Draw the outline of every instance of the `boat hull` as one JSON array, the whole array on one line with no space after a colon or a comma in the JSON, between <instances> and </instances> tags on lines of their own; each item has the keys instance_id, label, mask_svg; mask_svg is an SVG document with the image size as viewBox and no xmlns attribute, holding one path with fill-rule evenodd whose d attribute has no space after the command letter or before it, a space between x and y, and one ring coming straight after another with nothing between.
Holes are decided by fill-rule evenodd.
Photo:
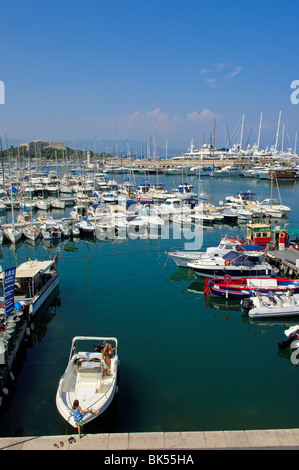
<instances>
[{"instance_id":1,"label":"boat hull","mask_svg":"<svg viewBox=\"0 0 299 470\"><path fill-rule=\"evenodd\" d=\"M248 314L250 318L271 318L275 317L294 316L299 316L299 307L291 308L292 307L284 308L276 308L278 309L264 307L262 308L253 308L249 310Z\"/></svg>"},{"instance_id":2,"label":"boat hull","mask_svg":"<svg viewBox=\"0 0 299 470\"><path fill-rule=\"evenodd\" d=\"M211 278L223 278L228 275L233 279L243 277L270 277L274 274L271 269L256 269L238 268L233 270L226 267L203 267L205 266L199 267L195 267L188 265L194 272L197 276Z\"/></svg>"}]
</instances>

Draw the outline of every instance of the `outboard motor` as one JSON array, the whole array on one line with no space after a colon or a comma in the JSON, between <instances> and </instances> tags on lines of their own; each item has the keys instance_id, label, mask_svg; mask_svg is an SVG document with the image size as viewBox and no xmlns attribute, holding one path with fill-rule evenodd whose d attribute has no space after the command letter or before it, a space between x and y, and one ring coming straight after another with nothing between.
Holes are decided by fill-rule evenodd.
<instances>
[{"instance_id":1,"label":"outboard motor","mask_svg":"<svg viewBox=\"0 0 299 470\"><path fill-rule=\"evenodd\" d=\"M287 348L292 342L299 339L299 330L297 330L297 331L291 334L288 338L288 339L282 341L278 343L278 349L282 350Z\"/></svg>"}]
</instances>

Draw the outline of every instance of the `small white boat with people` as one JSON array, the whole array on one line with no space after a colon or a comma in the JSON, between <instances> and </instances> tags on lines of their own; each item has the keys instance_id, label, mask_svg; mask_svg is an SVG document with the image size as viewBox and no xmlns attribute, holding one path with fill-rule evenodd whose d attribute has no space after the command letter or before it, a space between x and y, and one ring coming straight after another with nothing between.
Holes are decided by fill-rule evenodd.
<instances>
[{"instance_id":1,"label":"small white boat with people","mask_svg":"<svg viewBox=\"0 0 299 470\"><path fill-rule=\"evenodd\" d=\"M73 404L76 399L83 410L91 410L93 411L82 415L82 423L85 424L101 414L111 403L117 390L118 370L119 362L117 349L118 345L118 338L110 337L82 336L75 336L72 341L68 364L64 373L60 379L56 395L56 402L57 408L62 417L73 427L78 427L78 421L76 415L74 417Z\"/></svg>"},{"instance_id":2,"label":"small white boat with people","mask_svg":"<svg viewBox=\"0 0 299 470\"><path fill-rule=\"evenodd\" d=\"M249 299L242 299L241 303L242 307L248 310L248 314L250 318L280 317L285 316L299 316L299 294L288 290L287 292L282 294L276 293L265 295L260 294L259 292L253 291Z\"/></svg>"}]
</instances>

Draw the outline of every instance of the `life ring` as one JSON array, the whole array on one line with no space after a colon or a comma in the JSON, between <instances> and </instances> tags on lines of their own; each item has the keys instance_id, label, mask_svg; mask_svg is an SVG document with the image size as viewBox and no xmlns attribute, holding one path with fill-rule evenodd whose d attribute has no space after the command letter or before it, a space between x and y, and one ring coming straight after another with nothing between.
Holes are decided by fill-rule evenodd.
<instances>
[{"instance_id":1,"label":"life ring","mask_svg":"<svg viewBox=\"0 0 299 470\"><path fill-rule=\"evenodd\" d=\"M224 263L226 267L227 266L230 266L231 263L229 259L226 259Z\"/></svg>"},{"instance_id":2,"label":"life ring","mask_svg":"<svg viewBox=\"0 0 299 470\"><path fill-rule=\"evenodd\" d=\"M225 275L224 278L224 279L228 284L231 280L231 276L229 275Z\"/></svg>"}]
</instances>

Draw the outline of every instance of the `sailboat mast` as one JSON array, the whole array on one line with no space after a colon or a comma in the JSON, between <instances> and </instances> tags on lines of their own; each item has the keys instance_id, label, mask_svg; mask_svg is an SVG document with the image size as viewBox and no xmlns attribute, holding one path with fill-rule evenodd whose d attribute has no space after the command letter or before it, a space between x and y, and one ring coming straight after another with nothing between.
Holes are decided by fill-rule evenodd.
<instances>
[{"instance_id":1,"label":"sailboat mast","mask_svg":"<svg viewBox=\"0 0 299 470\"><path fill-rule=\"evenodd\" d=\"M276 138L275 147L275 151L277 150L278 140L279 134L280 124L281 116L281 112L280 110L279 117L277 131Z\"/></svg>"},{"instance_id":2,"label":"sailboat mast","mask_svg":"<svg viewBox=\"0 0 299 470\"><path fill-rule=\"evenodd\" d=\"M285 124L283 124L282 139L282 144L281 153L283 153L284 141L284 136L285 128Z\"/></svg>"},{"instance_id":3,"label":"sailboat mast","mask_svg":"<svg viewBox=\"0 0 299 470\"><path fill-rule=\"evenodd\" d=\"M261 112L260 121L259 127L258 138L257 146L257 150L259 150L260 143L261 129L262 122L263 112Z\"/></svg>"},{"instance_id":4,"label":"sailboat mast","mask_svg":"<svg viewBox=\"0 0 299 470\"><path fill-rule=\"evenodd\" d=\"M240 147L239 151L243 150L242 149L243 138L244 124L245 114L243 114L242 120L241 135L240 143Z\"/></svg>"}]
</instances>

